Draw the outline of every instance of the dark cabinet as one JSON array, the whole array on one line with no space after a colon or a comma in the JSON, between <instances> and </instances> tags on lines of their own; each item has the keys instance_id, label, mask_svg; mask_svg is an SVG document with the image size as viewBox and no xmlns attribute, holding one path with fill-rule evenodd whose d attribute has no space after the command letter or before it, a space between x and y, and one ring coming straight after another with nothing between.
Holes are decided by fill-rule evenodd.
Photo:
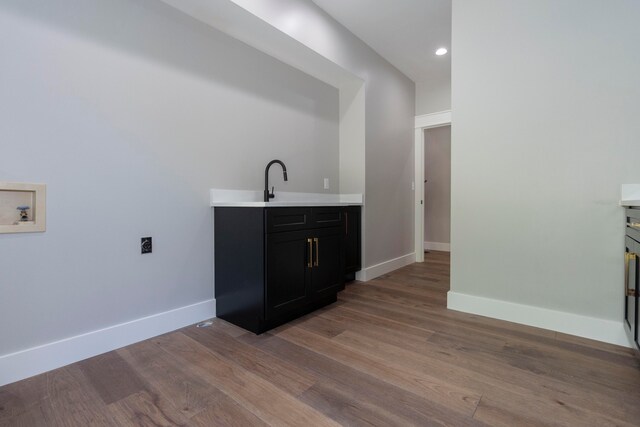
<instances>
[{"instance_id":1,"label":"dark cabinet","mask_svg":"<svg viewBox=\"0 0 640 427\"><path fill-rule=\"evenodd\" d=\"M345 263L344 246L344 237L341 226L322 229L317 229L312 231L313 237L310 237L309 247L312 249L311 266L311 292L314 298L324 298L336 293L343 288L344 282L344 267Z\"/></svg>"},{"instance_id":2,"label":"dark cabinet","mask_svg":"<svg viewBox=\"0 0 640 427\"><path fill-rule=\"evenodd\" d=\"M214 211L215 245L215 285L217 316L256 333L260 333L317 308L336 301L338 291L344 289L346 252L346 217L344 207L310 207L280 208L216 207Z\"/></svg>"},{"instance_id":3,"label":"dark cabinet","mask_svg":"<svg viewBox=\"0 0 640 427\"><path fill-rule=\"evenodd\" d=\"M635 209L629 208L627 211L627 231L625 239L625 271L624 278L625 282L624 301L624 323L631 341L635 343L636 350L640 348L640 344L638 326L638 317L639 287L640 281L639 274L640 270L638 257L640 256L640 209Z\"/></svg>"},{"instance_id":4,"label":"dark cabinet","mask_svg":"<svg viewBox=\"0 0 640 427\"><path fill-rule=\"evenodd\" d=\"M325 298L331 299L342 288L344 281L344 238L341 232L341 227L266 234L266 299L265 303L266 311L266 320L276 318L288 312L302 308L310 302Z\"/></svg>"},{"instance_id":5,"label":"dark cabinet","mask_svg":"<svg viewBox=\"0 0 640 427\"><path fill-rule=\"evenodd\" d=\"M311 276L307 261L310 256L307 243L307 233L302 231L267 234L266 241L266 299L265 303L266 309L265 318L273 318L305 305L309 297Z\"/></svg>"}]
</instances>

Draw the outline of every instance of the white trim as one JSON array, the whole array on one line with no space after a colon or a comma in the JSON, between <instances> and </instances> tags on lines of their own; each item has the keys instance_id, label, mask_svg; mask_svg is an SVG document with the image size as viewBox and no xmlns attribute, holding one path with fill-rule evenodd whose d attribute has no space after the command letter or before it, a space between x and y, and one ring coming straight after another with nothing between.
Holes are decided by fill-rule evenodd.
<instances>
[{"instance_id":1,"label":"white trim","mask_svg":"<svg viewBox=\"0 0 640 427\"><path fill-rule=\"evenodd\" d=\"M57 368L156 336L214 317L216 313L215 299L205 301L160 313L57 341L9 354L0 356L0 386L24 379Z\"/></svg>"},{"instance_id":2,"label":"white trim","mask_svg":"<svg viewBox=\"0 0 640 427\"><path fill-rule=\"evenodd\" d=\"M439 112L421 115L415 117L415 127L416 129L420 128L421 129L437 127L445 126L451 124L451 110L447 110L445 111Z\"/></svg>"},{"instance_id":3,"label":"white trim","mask_svg":"<svg viewBox=\"0 0 640 427\"><path fill-rule=\"evenodd\" d=\"M520 304L499 300L481 297L449 291L447 295L447 308L453 310L480 315L526 325L582 337L623 346L630 347L630 343L625 332L622 321L614 321L547 309L534 306Z\"/></svg>"},{"instance_id":4,"label":"white trim","mask_svg":"<svg viewBox=\"0 0 640 427\"><path fill-rule=\"evenodd\" d=\"M415 117L414 150L414 212L414 244L415 262L424 262L424 200L424 171L425 167L424 162L424 131L425 129L451 125L451 110L428 114Z\"/></svg>"},{"instance_id":5,"label":"white trim","mask_svg":"<svg viewBox=\"0 0 640 427\"><path fill-rule=\"evenodd\" d=\"M426 250L430 250L441 251L450 252L450 243L433 242L429 242L425 241L424 243L424 247Z\"/></svg>"},{"instance_id":6,"label":"white trim","mask_svg":"<svg viewBox=\"0 0 640 427\"><path fill-rule=\"evenodd\" d=\"M424 248L423 244L424 234L424 196L425 192L424 187L424 173L425 169L424 164L424 151L425 147L424 138L424 130L421 128L415 128L414 161L414 191L414 234L414 244L415 262L424 262Z\"/></svg>"},{"instance_id":7,"label":"white trim","mask_svg":"<svg viewBox=\"0 0 640 427\"><path fill-rule=\"evenodd\" d=\"M410 253L397 258L392 259L366 268L356 273L356 279L360 281L368 281L398 269L415 262L415 253Z\"/></svg>"}]
</instances>

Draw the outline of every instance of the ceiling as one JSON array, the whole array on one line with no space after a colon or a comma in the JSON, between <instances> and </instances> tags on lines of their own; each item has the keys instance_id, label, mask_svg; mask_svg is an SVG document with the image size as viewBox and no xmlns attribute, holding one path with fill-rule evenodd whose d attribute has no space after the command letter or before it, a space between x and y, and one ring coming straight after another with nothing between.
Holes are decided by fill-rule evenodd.
<instances>
[{"instance_id":1,"label":"ceiling","mask_svg":"<svg viewBox=\"0 0 640 427\"><path fill-rule=\"evenodd\" d=\"M311 0L415 82L434 80L442 81L451 78L451 59L450 52L443 56L436 56L435 52L440 46L451 50L451 0Z\"/></svg>"}]
</instances>

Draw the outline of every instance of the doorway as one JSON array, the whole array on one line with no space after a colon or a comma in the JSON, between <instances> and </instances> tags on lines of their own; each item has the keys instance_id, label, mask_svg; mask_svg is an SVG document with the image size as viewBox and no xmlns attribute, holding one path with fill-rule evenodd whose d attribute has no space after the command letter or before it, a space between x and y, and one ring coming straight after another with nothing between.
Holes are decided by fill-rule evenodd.
<instances>
[{"instance_id":1,"label":"doorway","mask_svg":"<svg viewBox=\"0 0 640 427\"><path fill-rule=\"evenodd\" d=\"M425 161L423 210L424 208L424 251L432 250L450 252L451 198L451 126L443 126L424 130L424 145Z\"/></svg>"},{"instance_id":2,"label":"doorway","mask_svg":"<svg viewBox=\"0 0 640 427\"><path fill-rule=\"evenodd\" d=\"M424 239L425 235L424 228L425 215L424 202L425 188L424 184L425 158L425 129L435 128L445 126L451 126L451 110L418 116L415 119L415 135L414 142L415 152L414 183L414 193L415 219L414 230L415 256L416 262L424 262Z\"/></svg>"}]
</instances>

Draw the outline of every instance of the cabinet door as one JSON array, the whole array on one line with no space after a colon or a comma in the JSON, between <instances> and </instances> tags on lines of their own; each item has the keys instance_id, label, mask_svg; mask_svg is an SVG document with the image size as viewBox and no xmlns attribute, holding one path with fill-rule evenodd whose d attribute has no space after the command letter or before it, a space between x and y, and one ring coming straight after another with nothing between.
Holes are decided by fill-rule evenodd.
<instances>
[{"instance_id":1,"label":"cabinet door","mask_svg":"<svg viewBox=\"0 0 640 427\"><path fill-rule=\"evenodd\" d=\"M361 269L361 247L360 242L361 222L361 208L358 206L354 206L345 208L345 273L354 273Z\"/></svg>"},{"instance_id":2,"label":"cabinet door","mask_svg":"<svg viewBox=\"0 0 640 427\"><path fill-rule=\"evenodd\" d=\"M332 228L316 229L309 232L313 239L313 266L311 276L311 286L313 298L320 298L324 296L330 296L343 288L344 280L344 232L341 226Z\"/></svg>"},{"instance_id":3,"label":"cabinet door","mask_svg":"<svg viewBox=\"0 0 640 427\"><path fill-rule=\"evenodd\" d=\"M310 265L311 257L310 249L312 243L309 239L307 231L296 231L292 232L266 234L266 287L265 292L266 296L265 305L266 318L271 319L287 313L306 304L310 293L310 282L312 265Z\"/></svg>"},{"instance_id":4,"label":"cabinet door","mask_svg":"<svg viewBox=\"0 0 640 427\"><path fill-rule=\"evenodd\" d=\"M640 244L627 236L625 239L625 317L625 326L630 330L633 340L640 348L638 332L638 256L640 256Z\"/></svg>"}]
</instances>

